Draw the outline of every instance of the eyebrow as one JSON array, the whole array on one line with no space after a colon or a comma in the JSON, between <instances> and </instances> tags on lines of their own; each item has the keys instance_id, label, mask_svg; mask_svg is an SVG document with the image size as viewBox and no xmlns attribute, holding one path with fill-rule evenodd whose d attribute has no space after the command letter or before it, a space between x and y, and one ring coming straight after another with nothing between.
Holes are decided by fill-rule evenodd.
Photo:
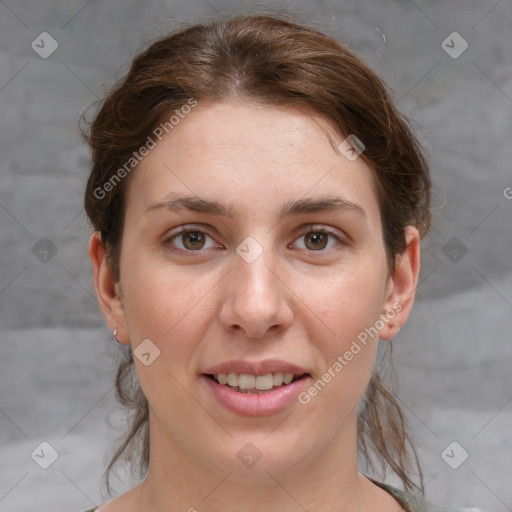
<instances>
[{"instance_id":1,"label":"eyebrow","mask_svg":"<svg viewBox=\"0 0 512 512\"><path fill-rule=\"evenodd\" d=\"M366 211L359 205L339 196L326 196L328 197L308 198L303 198L285 203L278 211L278 216L280 220L286 216L337 210L353 212L362 217L366 217ZM166 201L155 203L149 206L144 212L147 213L157 210L163 209L170 210L185 210L232 219L237 216L237 212L233 205L229 204L225 205L216 201L208 200L199 197L195 195L186 195Z\"/></svg>"}]
</instances>

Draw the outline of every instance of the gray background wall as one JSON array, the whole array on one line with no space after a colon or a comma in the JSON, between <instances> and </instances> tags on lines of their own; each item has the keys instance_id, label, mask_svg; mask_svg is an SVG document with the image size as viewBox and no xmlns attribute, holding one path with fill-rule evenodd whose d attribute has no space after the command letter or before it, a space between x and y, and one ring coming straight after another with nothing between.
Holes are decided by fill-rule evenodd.
<instances>
[{"instance_id":1,"label":"gray background wall","mask_svg":"<svg viewBox=\"0 0 512 512\"><path fill-rule=\"evenodd\" d=\"M89 231L83 215L82 196L90 158L76 131L77 118L126 67L139 45L176 27L180 21L192 22L220 11L235 12L250 5L219 0L156 1L0 0L0 231L0 511L12 512L34 510L81 511L107 498L100 490L104 451L112 442L122 421L113 392L113 368L117 347L104 326L94 296L87 250ZM414 119L418 133L430 151L432 171L436 185L434 230L423 246L423 267L415 311L393 346L399 385L397 393L408 415L423 465L428 497L452 505L478 506L498 512L512 510L512 373L511 369L512 295L511 244L512 180L512 2L508 0L426 1L418 0L328 1L287 0L284 4L266 3L264 7L287 9L350 44L394 89L401 109ZM38 465L51 462L51 449L38 446L47 441L59 455L47 470ZM455 35L445 40L455 30L468 44L467 50L455 59L464 42ZM52 41L41 33L47 31L59 46L49 57ZM128 487L119 481L114 486L119 493Z\"/></svg>"}]
</instances>

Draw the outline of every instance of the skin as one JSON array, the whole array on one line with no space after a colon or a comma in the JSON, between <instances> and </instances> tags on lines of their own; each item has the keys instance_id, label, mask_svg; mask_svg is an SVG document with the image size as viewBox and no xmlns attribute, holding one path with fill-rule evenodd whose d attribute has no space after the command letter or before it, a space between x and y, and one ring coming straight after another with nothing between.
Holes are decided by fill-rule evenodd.
<instances>
[{"instance_id":1,"label":"skin","mask_svg":"<svg viewBox=\"0 0 512 512\"><path fill-rule=\"evenodd\" d=\"M208 366L235 359L263 360L277 358L305 367L313 384L362 332L399 301L402 308L380 331L381 339L391 339L406 321L413 303L419 270L419 233L412 225L406 228L407 250L396 258L396 269L391 276L387 264L377 197L370 169L361 157L351 162L335 149L342 139L324 118L303 112L228 101L200 104L145 157L133 174L128 193L120 265L120 281L115 284L99 234L94 233L89 244L96 290L107 324L121 342L136 348L147 337L160 349L160 356L148 367L135 358L137 374L150 406L151 450L149 473L144 481L129 492L101 506L103 512L152 510L185 511L194 506L198 511L350 511L402 510L393 498L357 471L357 406L369 382L375 362L378 337L373 338L309 404L294 403L281 412L263 417L240 416L226 409L215 400L199 377ZM279 218L278 209L292 200L330 196L335 193L363 208L364 215L350 209L313 212ZM150 206L170 199L189 194L231 205L238 212L232 219L204 213L158 207L146 212ZM264 250L253 263L247 263L235 250L247 236L252 236ZM249 441L263 454L257 464L247 469L236 454ZM179 225L206 232L201 252L187 236L172 237ZM320 226L333 229L337 237L314 236Z\"/></svg>"}]
</instances>

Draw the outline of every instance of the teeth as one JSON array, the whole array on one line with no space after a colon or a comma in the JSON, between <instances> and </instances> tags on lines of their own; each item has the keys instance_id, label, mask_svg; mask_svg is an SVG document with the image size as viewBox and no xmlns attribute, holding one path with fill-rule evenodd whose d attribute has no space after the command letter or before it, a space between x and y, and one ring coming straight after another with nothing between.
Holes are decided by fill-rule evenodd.
<instances>
[{"instance_id":1,"label":"teeth","mask_svg":"<svg viewBox=\"0 0 512 512\"><path fill-rule=\"evenodd\" d=\"M238 377L238 386L242 389L251 389L255 388L256 381L256 377L253 375L244 374L240 374Z\"/></svg>"},{"instance_id":2,"label":"teeth","mask_svg":"<svg viewBox=\"0 0 512 512\"><path fill-rule=\"evenodd\" d=\"M285 373L283 376L283 380L284 384L290 384L293 379L293 374L291 373Z\"/></svg>"},{"instance_id":3,"label":"teeth","mask_svg":"<svg viewBox=\"0 0 512 512\"><path fill-rule=\"evenodd\" d=\"M257 376L255 380L255 388L259 390L265 390L272 389L273 385L273 378L272 374L269 374L261 376Z\"/></svg>"},{"instance_id":4,"label":"teeth","mask_svg":"<svg viewBox=\"0 0 512 512\"><path fill-rule=\"evenodd\" d=\"M237 387L241 390L249 390L254 389L262 391L269 390L284 384L286 385L291 383L294 377L294 373L287 373L279 372L272 374L259 375L239 374L232 372L227 374L217 374L213 376L220 384L232 387Z\"/></svg>"},{"instance_id":5,"label":"teeth","mask_svg":"<svg viewBox=\"0 0 512 512\"><path fill-rule=\"evenodd\" d=\"M278 373L273 374L273 384L274 386L278 386L282 385L283 381L283 374L282 372L278 372Z\"/></svg>"}]
</instances>

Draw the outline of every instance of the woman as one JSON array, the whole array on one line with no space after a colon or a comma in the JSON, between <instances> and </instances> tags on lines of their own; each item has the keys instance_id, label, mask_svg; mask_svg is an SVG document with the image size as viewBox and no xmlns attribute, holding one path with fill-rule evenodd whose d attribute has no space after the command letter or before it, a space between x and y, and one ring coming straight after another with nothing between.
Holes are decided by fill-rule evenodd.
<instances>
[{"instance_id":1,"label":"woman","mask_svg":"<svg viewBox=\"0 0 512 512\"><path fill-rule=\"evenodd\" d=\"M128 359L120 361L116 383L119 400L134 409L131 425L107 470L106 477L122 455L136 465L145 479L130 491L98 507L101 512L169 511L422 510L436 509L414 493L423 492L421 473L398 404L374 370L378 340L391 340L408 318L414 299L420 265L420 241L429 229L430 176L422 151L381 80L347 48L327 36L281 16L248 15L183 29L157 42L135 58L127 76L108 95L85 137L92 148L93 164L84 204L94 230L90 243L95 288L105 320L118 342L130 348ZM365 476L358 469L358 454L372 467L377 462L396 473L403 483L403 491ZM413 481L414 464L420 481Z\"/></svg>"}]
</instances>

